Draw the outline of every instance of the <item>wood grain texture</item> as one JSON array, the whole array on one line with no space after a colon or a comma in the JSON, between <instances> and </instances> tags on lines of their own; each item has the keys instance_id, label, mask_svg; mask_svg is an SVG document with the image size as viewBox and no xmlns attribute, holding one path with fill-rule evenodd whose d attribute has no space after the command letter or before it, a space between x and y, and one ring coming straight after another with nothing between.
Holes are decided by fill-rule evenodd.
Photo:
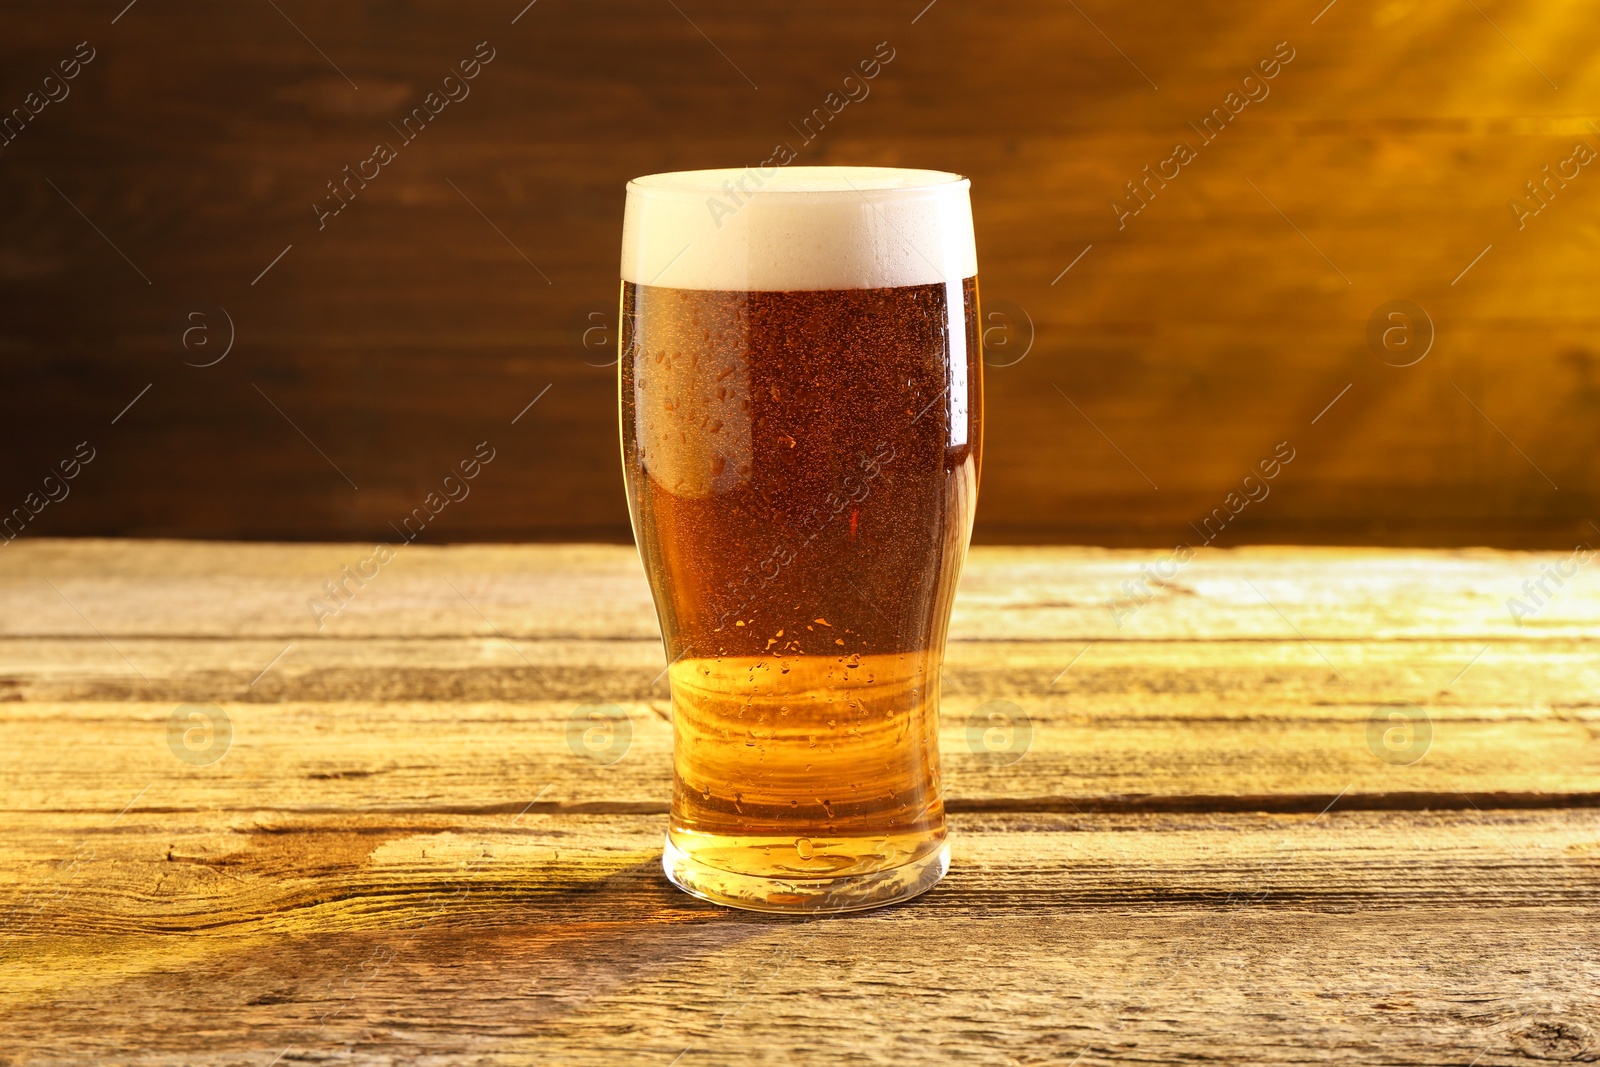
<instances>
[{"instance_id":1,"label":"wood grain texture","mask_svg":"<svg viewBox=\"0 0 1600 1067\"><path fill-rule=\"evenodd\" d=\"M1402 814L957 817L953 875L920 903L849 920L779 921L702 907L663 884L658 867L660 820L635 817L313 818L262 811L208 818L131 813L111 828L104 817L29 822L8 844L8 867L44 881L44 895L9 942L3 1008L17 1063L134 1062L241 1064L269 1062L444 1063L895 1062L926 1055L996 1064L1163 1062L1408 1064L1590 1059L1600 1010L1595 889L1600 877L1600 820L1591 813ZM87 858L69 880L51 887L46 864L64 833Z\"/></svg>"},{"instance_id":2,"label":"wood grain texture","mask_svg":"<svg viewBox=\"0 0 1600 1067\"><path fill-rule=\"evenodd\" d=\"M343 4L53 3L21 0L0 18L0 108L14 108L83 39L98 55L0 154L0 351L11 374L1 395L0 508L14 508L80 440L100 451L68 499L45 508L27 532L337 539L384 537L479 440L492 440L503 457L426 536L435 541L629 537L618 465L614 371L575 339L588 312L614 317L623 182L651 170L759 163L786 139L803 162L938 166L972 175L985 299L1024 310L1037 335L1027 359L988 371L986 460L978 539L1165 545L1211 512L1280 440L1299 450L1270 496L1229 525L1224 541L1572 547L1600 520L1600 368L1590 296L1595 182L1586 168L1521 225L1507 206L1582 141L1600 146L1583 109L1597 99L1597 24L1577 1L1500 0L1493 9L1379 0L1251 8L1210 0L1161 14L1104 3L775 4L476 0L354 0ZM311 204L483 39L497 51L472 88L320 231ZM1367 349L1367 321L1384 302L1404 298L1427 311L1437 341L1415 367L1386 366ZM794 129L881 40L896 50L870 90L805 145ZM1295 57L1211 144L1192 130L1282 41ZM1111 204L1181 139L1199 155L1121 227ZM226 308L238 341L224 362L180 344L189 311Z\"/></svg>"},{"instance_id":3,"label":"wood grain texture","mask_svg":"<svg viewBox=\"0 0 1600 1067\"><path fill-rule=\"evenodd\" d=\"M672 890L658 870L670 768L670 713L648 596L633 550L614 546L410 547L319 633L302 601L367 546L35 541L0 552L0 1017L7 1031L0 1062L22 1064L702 1064L954 1061L1001 1065L1168 1063L1516 1064L1600 1061L1600 603L1586 571L1520 627L1505 614L1502 593L1565 554L1250 550L1204 553L1119 629L1107 607L1150 552L983 548L970 559L951 633L942 745L954 834L952 874L918 903L845 919L787 920L717 909ZM235 729L223 759L203 767L174 758L165 724L183 701L221 705ZM967 742L966 715L997 698L1025 709L1033 742L1019 761L998 767ZM1368 744L1370 715L1393 700L1425 708L1434 740L1417 763L1387 763ZM566 743L574 707L603 701L627 711L633 739L620 761L600 767Z\"/></svg>"},{"instance_id":4,"label":"wood grain texture","mask_svg":"<svg viewBox=\"0 0 1600 1067\"><path fill-rule=\"evenodd\" d=\"M155 784L144 803L171 808L180 793L202 808L250 809L263 782L274 783L271 804L291 810L518 810L544 788L543 809L663 810L670 779L670 708L660 639L636 552L616 546L406 548L319 630L304 601L368 548L344 546L18 541L0 560L0 589L13 609L0 626L0 694L13 702L0 730L21 771L8 784L19 807L119 811L124 773ZM1590 803L1600 784L1600 588L1583 570L1519 626L1500 597L1564 556L1514 553L1240 550L1203 554L1119 627L1109 606L1127 600L1122 584L1152 562L1149 552L977 548L963 576L944 671L943 759L954 805L1101 810L1159 806L1213 809L1232 795L1247 807L1316 811L1339 792L1426 807ZM164 724L178 702L220 703L236 723L229 758L196 776L170 758ZM1424 760L1400 767L1373 756L1371 718L1397 701L1424 707L1435 736ZM625 758L603 768L573 757L565 738L580 708L609 703L627 714L632 738ZM996 767L966 741L973 718L991 700L1011 701L1032 730L1025 759ZM80 756L55 760L64 742Z\"/></svg>"}]
</instances>

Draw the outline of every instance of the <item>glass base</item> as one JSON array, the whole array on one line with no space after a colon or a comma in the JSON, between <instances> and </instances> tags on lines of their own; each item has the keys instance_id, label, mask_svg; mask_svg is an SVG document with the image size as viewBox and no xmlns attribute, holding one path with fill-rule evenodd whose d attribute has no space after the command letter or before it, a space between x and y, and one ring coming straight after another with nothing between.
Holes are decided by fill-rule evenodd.
<instances>
[{"instance_id":1,"label":"glass base","mask_svg":"<svg viewBox=\"0 0 1600 1067\"><path fill-rule=\"evenodd\" d=\"M949 844L946 840L937 851L910 863L878 871L833 877L787 878L736 874L701 864L674 845L669 835L665 842L662 865L668 880L691 895L716 904L752 911L794 914L824 914L865 910L902 902L926 892L941 880L949 868Z\"/></svg>"}]
</instances>

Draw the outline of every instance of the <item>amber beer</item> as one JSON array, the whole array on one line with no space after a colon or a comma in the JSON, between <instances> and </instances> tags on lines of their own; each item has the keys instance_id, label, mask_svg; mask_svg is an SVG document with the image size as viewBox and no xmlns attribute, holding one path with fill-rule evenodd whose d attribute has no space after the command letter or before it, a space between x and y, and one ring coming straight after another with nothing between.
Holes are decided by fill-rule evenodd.
<instances>
[{"instance_id":1,"label":"amber beer","mask_svg":"<svg viewBox=\"0 0 1600 1067\"><path fill-rule=\"evenodd\" d=\"M981 451L981 384L975 256L966 179L944 172L822 167L763 172L709 171L655 175L630 182L624 230L620 388L624 466L635 535L648 573L670 664L676 777L663 867L675 885L718 903L770 911L852 910L909 898L933 886L949 866L938 751L939 676L952 600L972 526Z\"/></svg>"}]
</instances>

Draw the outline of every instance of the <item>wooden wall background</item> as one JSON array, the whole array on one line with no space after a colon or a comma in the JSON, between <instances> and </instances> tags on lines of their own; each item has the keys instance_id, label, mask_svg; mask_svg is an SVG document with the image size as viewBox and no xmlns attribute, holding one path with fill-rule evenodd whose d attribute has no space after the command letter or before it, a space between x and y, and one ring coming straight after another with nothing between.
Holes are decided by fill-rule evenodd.
<instances>
[{"instance_id":1,"label":"wooden wall background","mask_svg":"<svg viewBox=\"0 0 1600 1067\"><path fill-rule=\"evenodd\" d=\"M0 109L16 108L84 40L96 56L0 153L0 507L16 507L83 440L96 457L25 532L307 539L381 538L484 439L497 457L429 529L428 540L628 538L617 448L614 372L578 345L575 326L591 310L613 318L623 182L651 170L759 163L781 139L796 143L800 162L938 166L972 175L984 297L1026 309L1037 337L1022 362L992 369L979 539L1171 544L1285 439L1297 456L1223 540L1569 547L1600 536L1600 369L1595 333L1600 168L1585 165L1522 230L1507 203L1581 141L1600 149L1600 18L1578 0L1345 0L1241 5L1217 0L1161 5L1049 0L744 3L714 0L406 2L13 0L0 15ZM311 206L346 164L354 166L482 40L496 52L471 87L319 233ZM1366 323L1379 304L1403 297L1427 309L1437 337L1421 363L1390 367L1368 350ZM882 40L895 51L870 91L803 148L792 130ZM1210 145L1190 130L1284 40L1296 56ZM1109 201L1183 139L1199 156L1120 232ZM227 328L211 310L211 349L179 344L185 314L203 304L227 310L237 340L213 367Z\"/></svg>"}]
</instances>

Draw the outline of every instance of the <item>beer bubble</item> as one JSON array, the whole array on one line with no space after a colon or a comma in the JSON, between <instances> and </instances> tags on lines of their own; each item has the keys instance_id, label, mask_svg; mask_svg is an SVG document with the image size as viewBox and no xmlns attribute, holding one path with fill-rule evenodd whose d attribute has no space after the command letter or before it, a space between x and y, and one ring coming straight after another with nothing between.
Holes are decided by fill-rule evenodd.
<instances>
[{"instance_id":1,"label":"beer bubble","mask_svg":"<svg viewBox=\"0 0 1600 1067\"><path fill-rule=\"evenodd\" d=\"M1375 708L1369 717L1366 730L1367 745L1373 755L1387 763L1398 766L1408 766L1421 760L1431 748L1433 733L1431 719L1426 710L1411 702L1393 702Z\"/></svg>"},{"instance_id":2,"label":"beer bubble","mask_svg":"<svg viewBox=\"0 0 1600 1067\"><path fill-rule=\"evenodd\" d=\"M806 860L812 859L815 853L813 844L811 840L807 838L801 838L796 840L795 847L797 853L801 859Z\"/></svg>"}]
</instances>

